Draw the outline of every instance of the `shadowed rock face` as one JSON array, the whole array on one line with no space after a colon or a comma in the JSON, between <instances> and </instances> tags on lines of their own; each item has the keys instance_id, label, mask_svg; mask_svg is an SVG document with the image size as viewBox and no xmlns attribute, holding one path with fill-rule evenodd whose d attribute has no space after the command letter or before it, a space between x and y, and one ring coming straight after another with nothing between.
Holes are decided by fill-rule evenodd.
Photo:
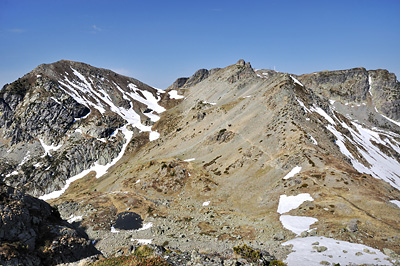
<instances>
[{"instance_id":1,"label":"shadowed rock face","mask_svg":"<svg viewBox=\"0 0 400 266\"><path fill-rule=\"evenodd\" d=\"M45 202L1 183L0 186L0 264L5 265L53 265L59 263L72 262L98 253L89 240L83 233L79 232L66 222L61 219L58 211Z\"/></svg>"}]
</instances>

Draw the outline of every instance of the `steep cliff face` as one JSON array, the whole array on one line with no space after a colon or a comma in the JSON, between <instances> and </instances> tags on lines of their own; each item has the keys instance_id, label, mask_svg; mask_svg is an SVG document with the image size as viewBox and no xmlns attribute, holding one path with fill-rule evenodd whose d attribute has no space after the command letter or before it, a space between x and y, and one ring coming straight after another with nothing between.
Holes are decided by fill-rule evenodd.
<instances>
[{"instance_id":1,"label":"steep cliff face","mask_svg":"<svg viewBox=\"0 0 400 266\"><path fill-rule=\"evenodd\" d=\"M298 77L301 82L307 87L326 98L334 100L340 100L344 102L351 102L358 103L371 101L378 111L391 119L400 120L399 114L400 102L400 84L395 75L385 70L367 70L363 68L357 68L353 69L336 71L326 71L303 75Z\"/></svg>"},{"instance_id":2,"label":"steep cliff face","mask_svg":"<svg viewBox=\"0 0 400 266\"><path fill-rule=\"evenodd\" d=\"M166 109L159 105L163 91L155 89L137 80L119 75L108 70L95 68L86 64L63 60L53 64L41 65L23 77L11 84L5 86L0 92L0 159L0 167L2 178L10 185L26 189L30 193L38 196L62 189L68 179L96 165L105 166L123 154L125 148L132 137L142 134L149 134L150 140L157 138L158 133L150 130L153 123L159 119L158 114ZM168 94L163 101L168 103Z\"/></svg>"},{"instance_id":3,"label":"steep cliff face","mask_svg":"<svg viewBox=\"0 0 400 266\"><path fill-rule=\"evenodd\" d=\"M17 189L12 188L2 183L0 185L0 264L5 265L54 265L58 263L72 262L99 253L93 246L85 234L76 230L68 223L62 220L57 210L45 202L24 193Z\"/></svg>"}]
</instances>

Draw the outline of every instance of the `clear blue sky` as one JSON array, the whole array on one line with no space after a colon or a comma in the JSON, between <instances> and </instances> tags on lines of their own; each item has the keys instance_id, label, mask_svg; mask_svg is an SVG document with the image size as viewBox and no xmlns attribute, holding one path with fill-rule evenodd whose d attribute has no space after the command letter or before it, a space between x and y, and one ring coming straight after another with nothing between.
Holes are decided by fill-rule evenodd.
<instances>
[{"instance_id":1,"label":"clear blue sky","mask_svg":"<svg viewBox=\"0 0 400 266\"><path fill-rule=\"evenodd\" d=\"M111 69L159 88L166 88L178 77L189 76L201 68L226 67L241 58L251 62L254 68L274 68L278 71L299 74L325 70L345 69L362 66L368 69L386 68L400 77L400 0L309 0L240 1L208 0L195 1L139 0L0 0L0 87L15 80L42 63L49 63L64 59L85 62L94 66Z\"/></svg>"}]
</instances>

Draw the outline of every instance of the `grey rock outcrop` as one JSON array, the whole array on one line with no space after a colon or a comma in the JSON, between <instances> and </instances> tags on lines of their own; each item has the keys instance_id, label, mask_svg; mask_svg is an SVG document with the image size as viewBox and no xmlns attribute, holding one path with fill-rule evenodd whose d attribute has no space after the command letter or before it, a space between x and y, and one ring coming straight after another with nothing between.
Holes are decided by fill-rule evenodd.
<instances>
[{"instance_id":1,"label":"grey rock outcrop","mask_svg":"<svg viewBox=\"0 0 400 266\"><path fill-rule=\"evenodd\" d=\"M358 103L369 100L376 106L377 110L392 119L400 120L400 84L395 75L385 70L367 70L364 68L355 68L353 69L334 71L325 71L309 74L302 75L298 77L301 82L316 93L330 99L337 100L341 100L345 102L354 102Z\"/></svg>"},{"instance_id":2,"label":"grey rock outcrop","mask_svg":"<svg viewBox=\"0 0 400 266\"><path fill-rule=\"evenodd\" d=\"M85 234L76 230L69 224L61 219L58 211L45 202L8 186L0 182L0 265L53 265L59 263L76 261L85 257L93 255L98 253Z\"/></svg>"}]
</instances>

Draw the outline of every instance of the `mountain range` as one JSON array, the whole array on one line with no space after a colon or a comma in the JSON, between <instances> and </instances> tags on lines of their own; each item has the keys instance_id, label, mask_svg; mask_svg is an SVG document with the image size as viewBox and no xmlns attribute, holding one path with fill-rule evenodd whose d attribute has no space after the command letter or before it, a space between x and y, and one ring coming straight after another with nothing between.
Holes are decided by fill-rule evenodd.
<instances>
[{"instance_id":1,"label":"mountain range","mask_svg":"<svg viewBox=\"0 0 400 266\"><path fill-rule=\"evenodd\" d=\"M70 248L52 245L62 233L53 233L46 242L36 234L21 233L57 223L76 231L74 241L79 238L85 251L73 256L75 260L100 253L106 257L130 253L129 248L135 243L160 245L171 250L196 251L202 254L222 253L242 244L264 251L289 265L327 265L342 264L398 265L400 249L400 85L395 75L385 70L367 70L362 68L297 75L266 69L253 69L250 63L243 60L224 68L200 69L190 77L177 79L167 90L156 89L137 80L82 63L63 60L52 64L44 64L0 90L0 174L2 183L0 240L4 243L0 249L0 263L53 264L42 254L52 254L53 263L72 262L59 254ZM39 222L32 218L25 219L19 233L10 236L5 225L23 215L8 208L22 201L16 195L41 204L57 217L48 222L28 205L26 213L41 217ZM32 243L26 256L18 261L28 242ZM210 265L227 265L220 261Z\"/></svg>"}]
</instances>

